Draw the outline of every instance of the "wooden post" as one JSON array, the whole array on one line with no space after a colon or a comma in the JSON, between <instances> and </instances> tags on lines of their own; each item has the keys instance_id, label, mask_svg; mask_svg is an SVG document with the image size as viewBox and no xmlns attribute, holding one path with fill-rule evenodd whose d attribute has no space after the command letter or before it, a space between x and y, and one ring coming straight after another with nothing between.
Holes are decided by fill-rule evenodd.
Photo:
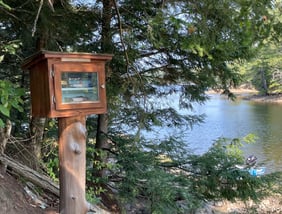
<instances>
[{"instance_id":1,"label":"wooden post","mask_svg":"<svg viewBox=\"0 0 282 214\"><path fill-rule=\"evenodd\" d=\"M89 209L88 203L85 198L86 167L86 120L85 116L76 116L72 117L58 118L59 126L59 150L60 172L60 214L85 214Z\"/></svg>"}]
</instances>

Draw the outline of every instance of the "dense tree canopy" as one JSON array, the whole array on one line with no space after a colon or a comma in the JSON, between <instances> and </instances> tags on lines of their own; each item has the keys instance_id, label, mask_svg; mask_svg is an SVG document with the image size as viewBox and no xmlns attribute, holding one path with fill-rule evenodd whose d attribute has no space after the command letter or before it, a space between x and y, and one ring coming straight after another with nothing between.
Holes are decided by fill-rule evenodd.
<instances>
[{"instance_id":1,"label":"dense tree canopy","mask_svg":"<svg viewBox=\"0 0 282 214\"><path fill-rule=\"evenodd\" d=\"M0 56L1 62L0 74L2 79L9 80L28 91L28 76L19 69L23 59L41 49L56 51L75 51L99 53L111 53L115 56L107 68L107 92L109 109L108 114L88 118L89 139L89 168L94 171L88 175L88 183L90 187L98 180L92 177L99 175L109 181L122 180L115 188L119 187L123 196L130 193L135 197L143 193L151 203L151 210L177 209L174 203L176 197L196 203L196 198L203 198L211 190L207 187L206 191L195 194L189 193L189 187L197 189L192 183L192 179L182 174L172 176L167 167L187 164L186 159L194 159L187 154L185 142L173 136L151 142L142 136L142 130L149 130L156 126L189 126L202 121L202 117L193 115L181 115L171 106L157 102L160 98L164 100L167 96L177 92L179 95L178 108L193 108L193 102L204 102L207 98L205 91L210 88L221 89L228 95L230 87L237 86L241 79L239 72L230 65L250 59L270 36L277 37L281 31L281 20L276 20L277 14L272 11L281 8L279 1L265 0L213 0L165 1L161 0L147 1L124 0L80 1L56 0L25 1L13 0L4 3L0 0ZM13 121L20 119L19 127L30 122L26 114L14 114L9 118ZM45 128L50 131L45 135L45 143L55 136L51 131L54 121L49 121ZM26 112L29 111L29 97L27 92L23 98ZM187 190L175 188L179 184L187 186ZM15 135L25 135L29 130L17 133L14 129ZM108 163L107 157L113 158L116 164ZM107 178L101 170L107 167ZM225 197L220 195L209 194L210 197ZM164 164L162 157L170 162ZM232 158L233 163L241 160ZM102 196L103 190L96 189ZM215 150L221 154L225 150ZM218 169L224 171L229 167ZM188 204L186 210L193 206ZM13 106L18 108L18 103Z\"/></svg>"},{"instance_id":2,"label":"dense tree canopy","mask_svg":"<svg viewBox=\"0 0 282 214\"><path fill-rule=\"evenodd\" d=\"M258 56L246 63L241 68L242 73L244 73L246 80L250 82L260 93L265 95L281 93L282 91L282 72L281 67L282 69L281 58L281 45L270 42L267 42L268 45L260 50Z\"/></svg>"},{"instance_id":3,"label":"dense tree canopy","mask_svg":"<svg viewBox=\"0 0 282 214\"><path fill-rule=\"evenodd\" d=\"M247 81L251 82L262 94L270 94L281 93L281 81L281 77L282 72L281 67L281 23L282 17L281 13L282 11L281 2L276 1L276 7L269 12L273 15L273 20L265 20L273 22L273 28L271 31L271 37L266 40L264 40L263 45L256 56L251 60L243 64L241 71L245 76Z\"/></svg>"}]
</instances>

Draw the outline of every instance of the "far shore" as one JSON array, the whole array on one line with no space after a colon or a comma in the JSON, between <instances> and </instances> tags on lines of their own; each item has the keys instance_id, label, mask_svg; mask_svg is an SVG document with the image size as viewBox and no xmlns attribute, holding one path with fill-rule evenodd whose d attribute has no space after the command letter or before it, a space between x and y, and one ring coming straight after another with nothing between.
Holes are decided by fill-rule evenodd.
<instances>
[{"instance_id":1,"label":"far shore","mask_svg":"<svg viewBox=\"0 0 282 214\"><path fill-rule=\"evenodd\" d=\"M242 99L251 101L256 102L275 103L282 104L282 93L278 94L266 95L260 95L258 91L253 89L248 89L241 88L237 89L232 89L230 90L233 94ZM213 91L209 91L208 94L220 94L220 92Z\"/></svg>"}]
</instances>

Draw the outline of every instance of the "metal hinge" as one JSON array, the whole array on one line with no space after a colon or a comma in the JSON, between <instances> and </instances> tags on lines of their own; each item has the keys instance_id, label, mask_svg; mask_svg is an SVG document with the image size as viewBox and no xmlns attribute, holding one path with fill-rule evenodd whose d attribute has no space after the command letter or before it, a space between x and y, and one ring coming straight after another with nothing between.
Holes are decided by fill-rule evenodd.
<instances>
[{"instance_id":1,"label":"metal hinge","mask_svg":"<svg viewBox=\"0 0 282 214\"><path fill-rule=\"evenodd\" d=\"M51 78L55 78L54 77L55 73L54 75L54 70L52 69L50 69L50 72Z\"/></svg>"},{"instance_id":2,"label":"metal hinge","mask_svg":"<svg viewBox=\"0 0 282 214\"><path fill-rule=\"evenodd\" d=\"M56 99L54 95L53 98L53 103L56 104Z\"/></svg>"}]
</instances>

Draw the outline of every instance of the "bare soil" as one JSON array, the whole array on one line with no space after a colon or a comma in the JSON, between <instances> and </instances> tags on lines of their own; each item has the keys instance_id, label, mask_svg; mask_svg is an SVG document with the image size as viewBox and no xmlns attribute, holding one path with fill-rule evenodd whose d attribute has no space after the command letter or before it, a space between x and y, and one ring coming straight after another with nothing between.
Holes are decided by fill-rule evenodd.
<instances>
[{"instance_id":1,"label":"bare soil","mask_svg":"<svg viewBox=\"0 0 282 214\"><path fill-rule=\"evenodd\" d=\"M15 177L3 171L0 175L0 214L56 214L55 210L57 210L57 208L49 208L51 207L44 209L40 208L38 204L36 204L36 201L31 198L24 190L24 186L20 180L15 178Z\"/></svg>"},{"instance_id":2,"label":"bare soil","mask_svg":"<svg viewBox=\"0 0 282 214\"><path fill-rule=\"evenodd\" d=\"M276 194L278 195L267 197L258 203L252 202L254 201L242 202L243 201L233 202L225 201L218 204L213 204L211 207L214 213L221 214L247 214L251 213L258 214L281 214L282 212L282 198L280 194Z\"/></svg>"}]
</instances>

